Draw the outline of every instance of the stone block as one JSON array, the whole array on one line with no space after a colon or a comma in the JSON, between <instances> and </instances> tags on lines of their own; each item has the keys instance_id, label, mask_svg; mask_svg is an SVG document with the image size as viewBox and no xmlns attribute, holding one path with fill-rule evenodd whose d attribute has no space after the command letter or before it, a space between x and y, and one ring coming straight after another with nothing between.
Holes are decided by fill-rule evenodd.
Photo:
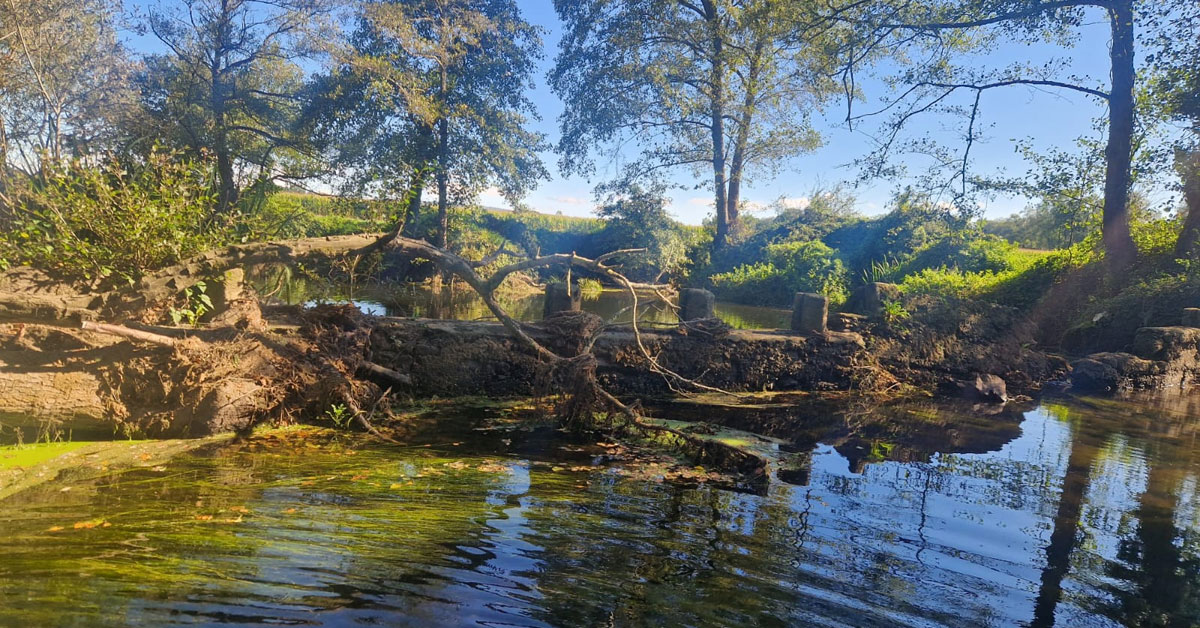
<instances>
[{"instance_id":1,"label":"stone block","mask_svg":"<svg viewBox=\"0 0 1200 628\"><path fill-rule=\"evenodd\" d=\"M679 297L680 313L680 320L688 321L714 318L715 296L708 290L691 288L682 290Z\"/></svg>"},{"instance_id":2,"label":"stone block","mask_svg":"<svg viewBox=\"0 0 1200 628\"><path fill-rule=\"evenodd\" d=\"M828 306L829 301L827 296L814 293L798 293L794 296L791 330L806 334L824 334L827 328Z\"/></svg>"},{"instance_id":3,"label":"stone block","mask_svg":"<svg viewBox=\"0 0 1200 628\"><path fill-rule=\"evenodd\" d=\"M1183 312L1182 321L1182 326L1200 328L1200 308L1185 308Z\"/></svg>"},{"instance_id":4,"label":"stone block","mask_svg":"<svg viewBox=\"0 0 1200 628\"><path fill-rule=\"evenodd\" d=\"M899 286L894 284L879 282L873 282L858 287L853 291L844 308L845 311L871 317L879 317L882 313L885 302L898 301L901 295Z\"/></svg>"},{"instance_id":5,"label":"stone block","mask_svg":"<svg viewBox=\"0 0 1200 628\"><path fill-rule=\"evenodd\" d=\"M576 312L582 310L582 296L578 286L569 291L566 283L551 283L546 285L543 313L544 319L561 312Z\"/></svg>"}]
</instances>

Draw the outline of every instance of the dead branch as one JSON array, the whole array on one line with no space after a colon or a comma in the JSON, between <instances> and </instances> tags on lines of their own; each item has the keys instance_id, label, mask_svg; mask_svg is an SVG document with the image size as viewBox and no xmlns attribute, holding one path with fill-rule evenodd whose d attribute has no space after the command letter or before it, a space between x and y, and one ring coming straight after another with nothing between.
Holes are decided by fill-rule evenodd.
<instances>
[{"instance_id":1,"label":"dead branch","mask_svg":"<svg viewBox=\"0 0 1200 628\"><path fill-rule=\"evenodd\" d=\"M80 327L85 331L90 331L98 333L123 337L130 340L155 344L164 346L175 347L182 341L179 339L117 325L87 321L83 321Z\"/></svg>"}]
</instances>

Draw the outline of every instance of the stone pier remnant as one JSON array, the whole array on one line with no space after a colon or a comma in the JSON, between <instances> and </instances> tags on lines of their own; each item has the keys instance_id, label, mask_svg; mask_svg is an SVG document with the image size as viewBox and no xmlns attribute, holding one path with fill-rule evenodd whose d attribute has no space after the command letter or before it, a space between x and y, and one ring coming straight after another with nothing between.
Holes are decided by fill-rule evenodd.
<instances>
[{"instance_id":1,"label":"stone pier remnant","mask_svg":"<svg viewBox=\"0 0 1200 628\"><path fill-rule=\"evenodd\" d=\"M582 310L582 294L577 286L568 291L568 284L562 283L551 283L546 285L543 318L548 318L552 315L562 312L576 312Z\"/></svg>"},{"instance_id":2,"label":"stone pier remnant","mask_svg":"<svg viewBox=\"0 0 1200 628\"><path fill-rule=\"evenodd\" d=\"M828 306L829 301L827 296L820 294L799 292L794 296L791 330L806 334L824 334L827 328Z\"/></svg>"},{"instance_id":3,"label":"stone pier remnant","mask_svg":"<svg viewBox=\"0 0 1200 628\"><path fill-rule=\"evenodd\" d=\"M1200 328L1200 308L1185 308L1182 317L1182 326L1187 327L1195 327Z\"/></svg>"},{"instance_id":4,"label":"stone pier remnant","mask_svg":"<svg viewBox=\"0 0 1200 628\"><path fill-rule=\"evenodd\" d=\"M880 282L871 282L858 287L851 294L844 307L844 311L858 314L873 318L881 316L886 303L899 300L900 296L900 288L895 284Z\"/></svg>"},{"instance_id":5,"label":"stone pier remnant","mask_svg":"<svg viewBox=\"0 0 1200 628\"><path fill-rule=\"evenodd\" d=\"M690 288L681 290L679 299L680 311L679 315L681 321L687 321L714 318L714 312L715 296L709 290Z\"/></svg>"}]
</instances>

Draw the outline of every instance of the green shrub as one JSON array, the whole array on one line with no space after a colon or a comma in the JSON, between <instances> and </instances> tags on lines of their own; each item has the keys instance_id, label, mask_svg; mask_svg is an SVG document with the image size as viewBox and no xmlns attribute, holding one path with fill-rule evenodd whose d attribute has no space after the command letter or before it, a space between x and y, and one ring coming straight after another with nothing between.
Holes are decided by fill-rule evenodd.
<instances>
[{"instance_id":1,"label":"green shrub","mask_svg":"<svg viewBox=\"0 0 1200 628\"><path fill-rule=\"evenodd\" d=\"M846 297L845 269L834 250L819 241L770 244L766 249L767 261L742 265L726 273L719 273L710 277L714 292L722 299L743 303L773 305L783 307L790 306L795 292L817 292L827 295L835 303L842 303Z\"/></svg>"},{"instance_id":2,"label":"green shrub","mask_svg":"<svg viewBox=\"0 0 1200 628\"><path fill-rule=\"evenodd\" d=\"M214 202L212 170L207 166L156 150L143 160L113 158L98 165L77 161L51 166L16 191L0 230L0 260L17 265L28 264L72 278L98 282L112 277L132 281L147 271L176 263L230 237L230 230L209 219Z\"/></svg>"}]
</instances>

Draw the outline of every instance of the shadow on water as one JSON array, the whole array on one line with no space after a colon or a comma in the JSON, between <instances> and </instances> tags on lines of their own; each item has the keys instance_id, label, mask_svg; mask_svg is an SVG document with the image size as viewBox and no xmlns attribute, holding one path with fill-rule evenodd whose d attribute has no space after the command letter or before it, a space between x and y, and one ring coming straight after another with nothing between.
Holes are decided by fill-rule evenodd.
<instances>
[{"instance_id":1,"label":"shadow on water","mask_svg":"<svg viewBox=\"0 0 1200 628\"><path fill-rule=\"evenodd\" d=\"M791 483L774 483L763 496L625 477L596 447L550 430L498 431L488 410L458 410L429 429L413 428L409 447L386 447L348 439L277 436L175 460L159 468L95 474L33 489L0 503L0 624L49 625L293 624L314 625L662 625L1041 626L1196 625L1200 614L1194 590L1200 583L1200 461L1196 443L1200 413L1194 401L1156 397L1129 401L1055 399L1022 411L927 403L858 414L791 400L745 408L673 405L655 408L657 413L754 430L806 455Z\"/></svg>"}]
</instances>

